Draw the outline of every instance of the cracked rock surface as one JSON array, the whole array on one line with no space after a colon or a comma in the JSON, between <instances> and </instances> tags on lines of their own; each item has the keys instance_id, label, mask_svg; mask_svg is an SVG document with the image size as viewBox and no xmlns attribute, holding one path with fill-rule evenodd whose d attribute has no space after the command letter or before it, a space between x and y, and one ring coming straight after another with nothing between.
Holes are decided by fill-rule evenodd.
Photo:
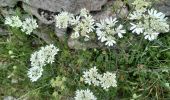
<instances>
[{"instance_id":1,"label":"cracked rock surface","mask_svg":"<svg viewBox=\"0 0 170 100\"><path fill-rule=\"evenodd\" d=\"M155 6L155 8L162 12L166 14L166 16L170 17L170 0L160 0Z\"/></svg>"}]
</instances>

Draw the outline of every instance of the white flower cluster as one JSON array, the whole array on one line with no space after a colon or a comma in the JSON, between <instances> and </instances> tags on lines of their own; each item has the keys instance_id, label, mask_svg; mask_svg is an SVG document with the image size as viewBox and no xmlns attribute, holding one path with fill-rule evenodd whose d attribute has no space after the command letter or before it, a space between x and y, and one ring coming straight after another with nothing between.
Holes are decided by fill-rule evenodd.
<instances>
[{"instance_id":1,"label":"white flower cluster","mask_svg":"<svg viewBox=\"0 0 170 100\"><path fill-rule=\"evenodd\" d=\"M132 29L132 33L134 33L138 34L142 33L144 34L144 38L150 40L148 41L152 41L156 39L157 39L158 35L163 32L169 32L169 26L167 22L167 18L164 16L166 15L161 12L156 11L158 10L152 9L148 10L146 9L148 8L144 8L147 10L138 10L137 9L133 12L130 14L129 19L134 21L132 22L134 23L129 23L132 25L130 29L131 31ZM150 5L146 3L146 4L143 5Z\"/></svg>"},{"instance_id":2,"label":"white flower cluster","mask_svg":"<svg viewBox=\"0 0 170 100\"><path fill-rule=\"evenodd\" d=\"M31 18L26 18L24 22L23 20L21 31L27 33L25 34L30 35L34 29L38 28L38 25L35 19Z\"/></svg>"},{"instance_id":3,"label":"white flower cluster","mask_svg":"<svg viewBox=\"0 0 170 100\"><path fill-rule=\"evenodd\" d=\"M42 75L43 69L42 67L34 66L36 67L31 67L28 72L27 74L31 81L34 82L38 80Z\"/></svg>"},{"instance_id":4,"label":"white flower cluster","mask_svg":"<svg viewBox=\"0 0 170 100\"><path fill-rule=\"evenodd\" d=\"M126 31L122 29L124 27L121 24L117 26L116 23L118 22L116 18L113 19L112 17L108 18L104 19L106 20L101 20L100 23L96 23L95 25L95 20L93 18L90 14L88 10L82 8L79 15L74 17L73 14L69 14L68 12L63 12L60 14L56 16L56 27L61 28L65 28L69 26L73 27L73 31L74 31L71 36L73 38L77 38L81 36L85 37L86 39L84 40L89 40L90 36L89 32L90 33L94 32L94 30L96 31L98 38L102 42L106 42L105 45L109 46L113 46L113 44L116 44L116 35L120 38L122 38L124 33L126 33ZM96 24L97 28L95 30L95 26Z\"/></svg>"},{"instance_id":5,"label":"white flower cluster","mask_svg":"<svg viewBox=\"0 0 170 100\"><path fill-rule=\"evenodd\" d=\"M32 54L30 59L32 68L29 69L28 74L28 75L32 82L36 81L41 77L43 69L42 67L49 63L53 64L52 63L54 62L55 56L58 52L60 50L57 48L52 44L50 45L48 45L44 47L40 47L42 48L40 50L35 52Z\"/></svg>"},{"instance_id":6,"label":"white flower cluster","mask_svg":"<svg viewBox=\"0 0 170 100\"><path fill-rule=\"evenodd\" d=\"M106 74L105 72L100 80L101 87L104 87L102 88L107 89L112 86L113 87L117 87L116 74L114 73L106 72Z\"/></svg>"},{"instance_id":7,"label":"white flower cluster","mask_svg":"<svg viewBox=\"0 0 170 100\"><path fill-rule=\"evenodd\" d=\"M61 12L61 13L55 16L56 23L56 27L61 28L67 28L69 24L69 22L70 22L73 15L67 12Z\"/></svg>"},{"instance_id":8,"label":"white flower cluster","mask_svg":"<svg viewBox=\"0 0 170 100\"><path fill-rule=\"evenodd\" d=\"M111 87L117 87L116 74L114 73L107 72L103 74L103 75L98 73L96 67L89 69L89 71L85 71L83 75L84 81L85 83L90 85L93 84L95 86L100 86L104 89L106 90Z\"/></svg>"},{"instance_id":9,"label":"white flower cluster","mask_svg":"<svg viewBox=\"0 0 170 100\"><path fill-rule=\"evenodd\" d=\"M96 24L98 28L96 30L97 35L99 40L101 40L101 42L106 42L105 45L109 46L113 46L113 44L116 44L116 39L115 35L116 35L120 38L122 38L124 33L126 33L126 31L122 29L123 27L123 25L119 24L121 25L116 25L117 21L118 22L116 18L113 19L112 17L108 18L104 19L106 20L101 20L100 23L96 23Z\"/></svg>"},{"instance_id":10,"label":"white flower cluster","mask_svg":"<svg viewBox=\"0 0 170 100\"><path fill-rule=\"evenodd\" d=\"M5 24L10 26L13 27L21 27L22 26L22 22L18 16L13 16L9 17L9 16L5 18Z\"/></svg>"},{"instance_id":11,"label":"white flower cluster","mask_svg":"<svg viewBox=\"0 0 170 100\"><path fill-rule=\"evenodd\" d=\"M145 2L148 0L136 0L131 4L134 6L136 11L141 12L141 13L146 11L147 9L146 8L151 5L151 2Z\"/></svg>"},{"instance_id":12,"label":"white flower cluster","mask_svg":"<svg viewBox=\"0 0 170 100\"><path fill-rule=\"evenodd\" d=\"M87 10L86 9L82 9L80 12L80 15L75 17L74 16L74 15L67 12L61 12L58 16L57 14L55 18L56 20L56 27L61 28L66 28L69 26L75 27L73 28L74 32L71 36L73 38L78 38L79 36L83 36L89 38L88 32L89 33L93 32L94 28L94 20Z\"/></svg>"},{"instance_id":13,"label":"white flower cluster","mask_svg":"<svg viewBox=\"0 0 170 100\"><path fill-rule=\"evenodd\" d=\"M80 12L80 16L75 16L77 17L73 18L72 25L74 26L73 31L74 29L74 32L71 37L74 38L78 38L80 36L86 36L84 37L89 38L89 35L88 34L92 32L93 32L94 28L94 26L95 20L93 18L86 9L82 9Z\"/></svg>"},{"instance_id":14,"label":"white flower cluster","mask_svg":"<svg viewBox=\"0 0 170 100\"><path fill-rule=\"evenodd\" d=\"M74 96L75 100L97 100L97 99L92 92L88 89L84 90L77 90L75 94L76 94L75 98Z\"/></svg>"},{"instance_id":15,"label":"white flower cluster","mask_svg":"<svg viewBox=\"0 0 170 100\"><path fill-rule=\"evenodd\" d=\"M30 35L33 30L39 27L38 26L38 25L35 19L31 18L26 18L25 21L22 22L18 16L12 16L10 17L6 17L5 20L5 24L10 26L13 27L21 28L21 31L26 33L26 34Z\"/></svg>"},{"instance_id":16,"label":"white flower cluster","mask_svg":"<svg viewBox=\"0 0 170 100\"><path fill-rule=\"evenodd\" d=\"M83 75L85 83L89 84L89 85L93 84L95 86L99 86L100 84L100 80L98 79L101 79L101 75L96 71L99 70L95 68L97 67L94 67L92 68L87 71L83 72Z\"/></svg>"}]
</instances>

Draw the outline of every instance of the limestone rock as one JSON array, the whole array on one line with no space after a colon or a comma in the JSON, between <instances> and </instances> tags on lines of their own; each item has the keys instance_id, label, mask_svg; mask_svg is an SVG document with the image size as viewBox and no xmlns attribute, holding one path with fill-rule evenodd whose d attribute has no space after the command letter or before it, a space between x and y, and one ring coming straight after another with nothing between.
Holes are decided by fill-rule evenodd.
<instances>
[{"instance_id":1,"label":"limestone rock","mask_svg":"<svg viewBox=\"0 0 170 100\"><path fill-rule=\"evenodd\" d=\"M26 3L32 7L50 11L52 12L56 12L67 11L72 13L76 13L80 11L79 10L82 8L86 8L91 11L101 10L101 7L108 1L106 0L29 0L28 4L27 2L24 3Z\"/></svg>"},{"instance_id":2,"label":"limestone rock","mask_svg":"<svg viewBox=\"0 0 170 100\"><path fill-rule=\"evenodd\" d=\"M0 7L4 7L8 6L9 7L14 7L18 0L0 0Z\"/></svg>"},{"instance_id":3,"label":"limestone rock","mask_svg":"<svg viewBox=\"0 0 170 100\"><path fill-rule=\"evenodd\" d=\"M170 0L161 0L155 4L155 8L162 12L166 14L166 16L170 17Z\"/></svg>"}]
</instances>

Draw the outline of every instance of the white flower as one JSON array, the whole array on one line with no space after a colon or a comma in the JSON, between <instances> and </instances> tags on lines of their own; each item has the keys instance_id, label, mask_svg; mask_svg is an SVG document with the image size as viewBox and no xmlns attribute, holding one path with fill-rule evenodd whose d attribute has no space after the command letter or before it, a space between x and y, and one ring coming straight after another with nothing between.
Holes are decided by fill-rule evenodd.
<instances>
[{"instance_id":1,"label":"white flower","mask_svg":"<svg viewBox=\"0 0 170 100\"><path fill-rule=\"evenodd\" d=\"M150 40L148 41L153 41L154 40L158 38L156 37L160 34L159 33L151 31L152 30L149 30L144 32L145 37L143 38Z\"/></svg>"},{"instance_id":2,"label":"white flower","mask_svg":"<svg viewBox=\"0 0 170 100\"><path fill-rule=\"evenodd\" d=\"M146 11L147 7L151 5L151 3L149 2L146 1L148 0L136 0L131 4L135 6L135 10L139 12L143 12L142 13Z\"/></svg>"},{"instance_id":3,"label":"white flower","mask_svg":"<svg viewBox=\"0 0 170 100\"><path fill-rule=\"evenodd\" d=\"M89 84L89 85L93 84L95 86L99 86L99 82L100 84L99 79L101 77L100 73L99 75L95 66L94 68L92 68L88 71L82 72L84 73L83 76L85 83Z\"/></svg>"},{"instance_id":4,"label":"white flower","mask_svg":"<svg viewBox=\"0 0 170 100\"><path fill-rule=\"evenodd\" d=\"M163 12L158 12L158 11L154 9L150 9L149 11L148 9L148 13L150 17L158 19L162 21L166 21L167 19L166 17L165 19L165 14L161 13Z\"/></svg>"},{"instance_id":5,"label":"white flower","mask_svg":"<svg viewBox=\"0 0 170 100\"><path fill-rule=\"evenodd\" d=\"M97 67L94 67L92 68L87 71L83 72L83 78L84 82L88 84L88 85L101 86L103 89L108 90L108 88L113 87L117 87L116 74L114 73L107 72L103 74L100 74L96 71L99 70L95 68Z\"/></svg>"},{"instance_id":6,"label":"white flower","mask_svg":"<svg viewBox=\"0 0 170 100\"><path fill-rule=\"evenodd\" d=\"M54 62L55 56L58 52L60 50L57 48L52 44L46 46L44 47L40 47L42 48L38 51L37 51L31 55L30 62L31 60L31 66L37 66L42 67L46 65L47 63L51 63L52 64Z\"/></svg>"},{"instance_id":7,"label":"white flower","mask_svg":"<svg viewBox=\"0 0 170 100\"><path fill-rule=\"evenodd\" d=\"M142 17L139 22L139 19L136 19L134 23L129 23L133 26L129 29L132 30L132 33L136 33L138 34L142 33L144 34L144 38L150 40L148 41L152 41L158 37L159 33L168 32L169 32L170 28L169 30L169 24L167 23L167 19L163 13L153 9L149 9L151 10L147 10L147 12L143 13Z\"/></svg>"},{"instance_id":8,"label":"white flower","mask_svg":"<svg viewBox=\"0 0 170 100\"><path fill-rule=\"evenodd\" d=\"M26 18L25 21L22 22L19 18L18 16L13 16L11 17L6 17L5 20L5 24L10 25L12 27L21 27L21 31L26 33L26 34L30 35L33 30L37 28L38 28L38 26L36 22L37 21L32 18Z\"/></svg>"},{"instance_id":9,"label":"white flower","mask_svg":"<svg viewBox=\"0 0 170 100\"><path fill-rule=\"evenodd\" d=\"M118 35L119 38L122 38L123 37L122 33L126 33L125 29L124 31L123 29L122 31L123 25L119 25L116 29L117 30L115 30Z\"/></svg>"},{"instance_id":10,"label":"white flower","mask_svg":"<svg viewBox=\"0 0 170 100\"><path fill-rule=\"evenodd\" d=\"M40 67L34 66L36 67L31 67L28 72L27 74L31 81L34 82L38 80L42 75L43 70L42 67Z\"/></svg>"},{"instance_id":11,"label":"white flower","mask_svg":"<svg viewBox=\"0 0 170 100\"><path fill-rule=\"evenodd\" d=\"M129 29L132 30L132 33L135 33L139 35L141 33L143 33L144 29L142 25L144 25L140 22L136 24L131 23L129 23L133 26Z\"/></svg>"},{"instance_id":12,"label":"white flower","mask_svg":"<svg viewBox=\"0 0 170 100\"><path fill-rule=\"evenodd\" d=\"M83 25L82 23L83 27L82 25L82 31L83 31L87 33L93 32L94 28L94 21L95 21L91 15L86 16L83 20L82 18ZM84 31L84 29L85 29L85 30ZM86 31L86 29L87 29L87 30Z\"/></svg>"},{"instance_id":13,"label":"white flower","mask_svg":"<svg viewBox=\"0 0 170 100\"><path fill-rule=\"evenodd\" d=\"M87 17L85 16L89 15L89 11L85 8L82 8L84 9L81 9L80 14L80 16Z\"/></svg>"},{"instance_id":14,"label":"white flower","mask_svg":"<svg viewBox=\"0 0 170 100\"><path fill-rule=\"evenodd\" d=\"M134 11L129 15L129 19L133 20L138 19L139 21L142 17L142 13L138 11Z\"/></svg>"},{"instance_id":15,"label":"white flower","mask_svg":"<svg viewBox=\"0 0 170 100\"><path fill-rule=\"evenodd\" d=\"M35 52L32 54L30 59L32 68L30 69L28 75L31 79L32 81L36 81L37 79L41 77L42 73L41 75L40 72L41 70L37 68L41 68L43 71L42 67L49 63L52 64L54 62L55 56L58 52L60 50L52 44L49 45L45 46L46 47L41 47L41 48L40 50ZM38 72L36 77L35 74L36 74L35 71L39 71L39 74Z\"/></svg>"},{"instance_id":16,"label":"white flower","mask_svg":"<svg viewBox=\"0 0 170 100\"><path fill-rule=\"evenodd\" d=\"M28 35L30 35L32 33L34 29L38 28L38 25L35 19L31 18L26 18L25 21L24 20L21 28L21 31L24 32Z\"/></svg>"},{"instance_id":17,"label":"white flower","mask_svg":"<svg viewBox=\"0 0 170 100\"><path fill-rule=\"evenodd\" d=\"M135 4L135 8L136 12L135 10L132 14L131 13L129 19L131 19L135 21L136 22L131 23L129 23L133 26L129 29L132 30L132 33L136 33L138 34L142 33L144 34L144 38L150 40L148 41L152 41L158 37L159 33L165 32L169 32L169 24L167 23L167 19L163 13L162 12L158 12L158 11L154 9L148 9L150 10L145 9L150 5L150 2L146 2L145 0L135 0L133 4L134 6Z\"/></svg>"},{"instance_id":18,"label":"white flower","mask_svg":"<svg viewBox=\"0 0 170 100\"><path fill-rule=\"evenodd\" d=\"M31 66L37 66L42 67L46 65L45 60L46 62L46 58L43 51L39 50L41 51L37 51L32 54L31 55L30 62L31 60Z\"/></svg>"},{"instance_id":19,"label":"white flower","mask_svg":"<svg viewBox=\"0 0 170 100\"><path fill-rule=\"evenodd\" d=\"M83 17L81 15L80 18L78 16L77 20L79 19L79 21L74 21L78 24L75 24L74 29L73 27L74 32L73 32L71 37L74 38L79 38L77 37L82 36L87 37L85 36L89 37L89 35L88 34L92 32L93 32L94 28L94 23L95 21L91 15L87 15Z\"/></svg>"},{"instance_id":20,"label":"white flower","mask_svg":"<svg viewBox=\"0 0 170 100\"><path fill-rule=\"evenodd\" d=\"M99 40L102 42L106 42L105 45L109 46L113 46L113 44L116 44L116 39L115 35L117 35L117 37L121 38L123 37L122 33L123 34L127 32L121 28L123 28L123 25L119 25L118 28L116 24L118 22L116 18L113 19L112 17L108 18L104 19L106 20L101 20L100 23L96 23L97 29L96 27L96 32L98 37L98 41Z\"/></svg>"},{"instance_id":21,"label":"white flower","mask_svg":"<svg viewBox=\"0 0 170 100\"><path fill-rule=\"evenodd\" d=\"M74 39L79 37L80 36L79 31L79 27L78 26L74 28L74 30L75 32L71 34L71 38L73 38Z\"/></svg>"},{"instance_id":22,"label":"white flower","mask_svg":"<svg viewBox=\"0 0 170 100\"><path fill-rule=\"evenodd\" d=\"M46 59L46 63L51 63L52 64L54 62L55 56L58 52L60 50L57 48L52 44L48 45L44 47L41 47L41 52L42 50L44 54Z\"/></svg>"},{"instance_id":23,"label":"white flower","mask_svg":"<svg viewBox=\"0 0 170 100\"><path fill-rule=\"evenodd\" d=\"M97 99L89 89L85 89L87 90L77 90L75 94L76 94L75 98L74 96L75 100L97 100Z\"/></svg>"},{"instance_id":24,"label":"white flower","mask_svg":"<svg viewBox=\"0 0 170 100\"><path fill-rule=\"evenodd\" d=\"M5 24L10 26L13 27L21 27L22 26L22 22L18 16L13 16L9 17L6 17L5 20Z\"/></svg>"},{"instance_id":25,"label":"white flower","mask_svg":"<svg viewBox=\"0 0 170 100\"><path fill-rule=\"evenodd\" d=\"M67 12L61 12L61 13L55 16L56 23L56 27L61 28L67 28L69 24L69 22L73 17L73 15Z\"/></svg>"},{"instance_id":26,"label":"white flower","mask_svg":"<svg viewBox=\"0 0 170 100\"><path fill-rule=\"evenodd\" d=\"M116 44L115 38L113 37L107 37L107 39L105 45L109 46L113 46L113 44Z\"/></svg>"},{"instance_id":27,"label":"white flower","mask_svg":"<svg viewBox=\"0 0 170 100\"><path fill-rule=\"evenodd\" d=\"M84 8L85 9L81 9L80 14L79 16L74 16L74 15L67 12L62 12L58 15L55 17L56 21L56 27L61 28L67 28L69 24L70 25L71 25L72 28L73 26L73 31L74 31L71 36L71 38L77 38L81 36L85 37L86 39L84 40L87 40L87 37L91 37L87 34L93 32L94 28L94 24L95 20L93 18L89 13L89 11ZM89 41L89 38L88 39Z\"/></svg>"},{"instance_id":28,"label":"white flower","mask_svg":"<svg viewBox=\"0 0 170 100\"><path fill-rule=\"evenodd\" d=\"M106 72L106 74L105 72L101 78L100 77L100 81L101 87L102 87L107 90L108 88L112 86L113 87L117 87L116 74L114 73Z\"/></svg>"},{"instance_id":29,"label":"white flower","mask_svg":"<svg viewBox=\"0 0 170 100\"><path fill-rule=\"evenodd\" d=\"M70 22L69 20L70 25L78 25L76 24L80 23L80 16L75 16L77 17L72 16Z\"/></svg>"},{"instance_id":30,"label":"white flower","mask_svg":"<svg viewBox=\"0 0 170 100\"><path fill-rule=\"evenodd\" d=\"M104 20L107 26L111 27L115 26L115 25L118 21L117 22L117 18L112 19L114 18L110 17L108 17L110 18L107 18Z\"/></svg>"},{"instance_id":31,"label":"white flower","mask_svg":"<svg viewBox=\"0 0 170 100\"><path fill-rule=\"evenodd\" d=\"M156 10L152 9L150 10L148 10L149 17L150 27L152 27L155 31L160 32L169 32L169 24L167 22L167 18L164 16L166 15L161 12L157 12Z\"/></svg>"},{"instance_id":32,"label":"white flower","mask_svg":"<svg viewBox=\"0 0 170 100\"><path fill-rule=\"evenodd\" d=\"M106 32L97 30L96 32L98 37L98 40L101 40L101 42L105 42L107 40L106 37Z\"/></svg>"}]
</instances>

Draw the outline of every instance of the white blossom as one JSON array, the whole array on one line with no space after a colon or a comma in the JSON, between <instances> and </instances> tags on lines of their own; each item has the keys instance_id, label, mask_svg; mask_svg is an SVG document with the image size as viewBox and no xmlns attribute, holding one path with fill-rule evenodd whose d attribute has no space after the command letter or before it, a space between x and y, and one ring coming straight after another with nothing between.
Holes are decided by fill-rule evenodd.
<instances>
[{"instance_id":1,"label":"white blossom","mask_svg":"<svg viewBox=\"0 0 170 100\"><path fill-rule=\"evenodd\" d=\"M136 19L139 20L142 18L142 13L138 11L133 11L133 12L129 14L129 19L134 20Z\"/></svg>"},{"instance_id":2,"label":"white blossom","mask_svg":"<svg viewBox=\"0 0 170 100\"><path fill-rule=\"evenodd\" d=\"M22 26L22 22L18 16L13 16L9 17L6 17L5 20L5 24L10 26L13 27L21 27Z\"/></svg>"},{"instance_id":3,"label":"white blossom","mask_svg":"<svg viewBox=\"0 0 170 100\"><path fill-rule=\"evenodd\" d=\"M53 63L55 58L55 55L58 53L59 49L57 48L52 44L46 46L44 47L40 47L42 48L38 51L34 52L31 56L30 60L31 62L31 66L38 66L42 67L46 65L48 63Z\"/></svg>"},{"instance_id":4,"label":"white blossom","mask_svg":"<svg viewBox=\"0 0 170 100\"><path fill-rule=\"evenodd\" d=\"M77 17L72 16L70 22L69 20L70 25L78 25L76 24L80 23L80 16L75 16Z\"/></svg>"},{"instance_id":5,"label":"white blossom","mask_svg":"<svg viewBox=\"0 0 170 100\"><path fill-rule=\"evenodd\" d=\"M86 17L89 13L89 12L86 8L82 8L84 9L81 9L80 14L80 16Z\"/></svg>"},{"instance_id":6,"label":"white blossom","mask_svg":"<svg viewBox=\"0 0 170 100\"><path fill-rule=\"evenodd\" d=\"M133 32L131 33L135 33L139 34L143 33L145 39L150 40L148 41L152 41L156 39L157 39L158 35L161 33L165 32L169 32L169 24L167 22L167 18L164 16L166 15L161 12L158 12L158 11L154 9L149 9L151 10L147 10L144 14L143 12L142 17L141 19L130 18L135 20L134 21L133 23L129 23L131 24L131 28L129 29Z\"/></svg>"},{"instance_id":7,"label":"white blossom","mask_svg":"<svg viewBox=\"0 0 170 100\"><path fill-rule=\"evenodd\" d=\"M28 72L27 74L31 81L34 82L38 80L42 75L43 69L42 67L34 66L35 67L31 67Z\"/></svg>"},{"instance_id":8,"label":"white blossom","mask_svg":"<svg viewBox=\"0 0 170 100\"><path fill-rule=\"evenodd\" d=\"M52 64L54 62L55 56L58 52L60 50L57 48L52 44L48 45L44 47L41 47L41 52L42 50L44 54L46 59L46 63L51 63Z\"/></svg>"},{"instance_id":9,"label":"white blossom","mask_svg":"<svg viewBox=\"0 0 170 100\"><path fill-rule=\"evenodd\" d=\"M115 38L113 37L107 37L107 39L105 45L109 46L113 46L113 44L116 44Z\"/></svg>"},{"instance_id":10,"label":"white blossom","mask_svg":"<svg viewBox=\"0 0 170 100\"><path fill-rule=\"evenodd\" d=\"M92 92L88 89L84 90L77 90L75 94L76 96L73 98L76 100L97 100L97 99Z\"/></svg>"},{"instance_id":11,"label":"white blossom","mask_svg":"<svg viewBox=\"0 0 170 100\"><path fill-rule=\"evenodd\" d=\"M96 23L97 29L96 27L96 32L98 37L98 41L99 40L102 42L106 42L105 45L109 46L113 46L113 44L116 44L116 39L117 41L116 36L119 38L122 38L124 33L126 33L126 31L122 29L123 27L123 25L118 25L117 27L116 23L118 22L116 18L113 19L112 17L108 18L104 19L106 20L101 20L100 23Z\"/></svg>"},{"instance_id":12,"label":"white blossom","mask_svg":"<svg viewBox=\"0 0 170 100\"><path fill-rule=\"evenodd\" d=\"M90 85L93 84L95 86L99 86L99 82L100 84L99 80L101 76L102 75L98 74L96 67L94 67L92 68L87 71L83 72L84 74L83 73L84 82Z\"/></svg>"},{"instance_id":13,"label":"white blossom","mask_svg":"<svg viewBox=\"0 0 170 100\"><path fill-rule=\"evenodd\" d=\"M29 78L33 81L35 81L40 78L42 74L42 70L38 69L39 68L43 69L42 68L42 67L49 63L52 64L54 62L55 56L58 52L60 50L52 44L49 45L45 46L46 47L41 47L41 48L40 50L35 52L32 54L30 59L32 68L30 68L28 74ZM36 75L35 71L38 71Z\"/></svg>"},{"instance_id":14,"label":"white blossom","mask_svg":"<svg viewBox=\"0 0 170 100\"><path fill-rule=\"evenodd\" d=\"M104 89L107 90L109 89L107 88L113 87L117 87L116 75L115 73L107 72L103 74L99 74L97 70L99 70L95 67L92 68L87 71L83 72L83 78L85 83L89 85L100 86Z\"/></svg>"},{"instance_id":15,"label":"white blossom","mask_svg":"<svg viewBox=\"0 0 170 100\"><path fill-rule=\"evenodd\" d=\"M133 26L129 29L132 30L132 33L135 33L139 35L141 33L143 33L144 29L143 24L140 22L136 24L131 23L129 23Z\"/></svg>"},{"instance_id":16,"label":"white blossom","mask_svg":"<svg viewBox=\"0 0 170 100\"><path fill-rule=\"evenodd\" d=\"M116 74L114 73L107 72L105 73L104 73L100 79L100 81L101 87L102 87L107 90L108 88L112 86L113 87L117 87Z\"/></svg>"},{"instance_id":17,"label":"white blossom","mask_svg":"<svg viewBox=\"0 0 170 100\"><path fill-rule=\"evenodd\" d=\"M130 29L133 32L131 33L136 33L138 34L143 33L145 39L149 39L147 40L152 41L156 39L157 39L158 35L161 33L165 32L169 32L169 24L167 23L167 19L163 13L161 12L156 11L158 10L152 9L148 9L147 11L147 7L150 6L151 3L150 2L146 2L146 0L135 0L134 3L132 3L135 7L135 11L130 14L129 19L133 20L133 23L129 23L132 25Z\"/></svg>"},{"instance_id":18,"label":"white blossom","mask_svg":"<svg viewBox=\"0 0 170 100\"><path fill-rule=\"evenodd\" d=\"M61 12L61 13L55 16L56 23L56 27L61 28L67 28L69 24L69 21L72 20L73 16L73 15L67 12Z\"/></svg>"},{"instance_id":19,"label":"white blossom","mask_svg":"<svg viewBox=\"0 0 170 100\"><path fill-rule=\"evenodd\" d=\"M31 60L31 66L40 66L41 67L46 65L45 60L46 62L46 58L44 52L40 50L41 51L37 51L32 54L31 55L30 62Z\"/></svg>"},{"instance_id":20,"label":"white blossom","mask_svg":"<svg viewBox=\"0 0 170 100\"><path fill-rule=\"evenodd\" d=\"M74 39L79 37L80 35L79 30L80 30L79 26L76 26L74 29L74 33L72 33L71 38L73 38Z\"/></svg>"},{"instance_id":21,"label":"white blossom","mask_svg":"<svg viewBox=\"0 0 170 100\"><path fill-rule=\"evenodd\" d=\"M161 13L163 12L158 12L158 11L154 9L150 9L149 11L148 9L148 13L151 18L155 18L160 20L161 21L166 21L167 19L166 17L165 19L165 14Z\"/></svg>"},{"instance_id":22,"label":"white blossom","mask_svg":"<svg viewBox=\"0 0 170 100\"><path fill-rule=\"evenodd\" d=\"M21 31L24 32L28 35L30 35L32 33L34 29L38 28L38 25L35 19L31 18L26 18L25 21L24 20L21 28Z\"/></svg>"},{"instance_id":23,"label":"white blossom","mask_svg":"<svg viewBox=\"0 0 170 100\"><path fill-rule=\"evenodd\" d=\"M115 30L118 35L119 38L122 38L123 37L122 33L126 33L125 29L124 31L123 29L122 31L123 25L119 25Z\"/></svg>"},{"instance_id":24,"label":"white blossom","mask_svg":"<svg viewBox=\"0 0 170 100\"><path fill-rule=\"evenodd\" d=\"M148 41L153 41L154 40L158 38L156 37L160 34L151 30L147 30L149 31L144 32L144 36L146 36L143 38L150 40Z\"/></svg>"},{"instance_id":25,"label":"white blossom","mask_svg":"<svg viewBox=\"0 0 170 100\"><path fill-rule=\"evenodd\" d=\"M135 6L135 10L142 13L146 11L147 10L147 6L148 8L151 4L151 2L147 2L147 0L136 0L131 4Z\"/></svg>"},{"instance_id":26,"label":"white blossom","mask_svg":"<svg viewBox=\"0 0 170 100\"><path fill-rule=\"evenodd\" d=\"M86 16L83 20L82 18L82 23L84 23L80 25L82 25L82 32L84 32L88 33L93 32L94 28L94 21L95 21L91 15Z\"/></svg>"},{"instance_id":27,"label":"white blossom","mask_svg":"<svg viewBox=\"0 0 170 100\"><path fill-rule=\"evenodd\" d=\"M91 37L89 35L89 33L93 32L94 28L95 30L94 26L95 20L93 18L86 9L82 9L80 13L80 16L77 16L77 18L75 22L75 18L72 23L73 23L73 22L78 24L74 24L74 28L73 29L74 31L71 36L73 38L77 38L81 36L83 36L87 38L87 37ZM79 18L79 22L78 20Z\"/></svg>"},{"instance_id":28,"label":"white blossom","mask_svg":"<svg viewBox=\"0 0 170 100\"><path fill-rule=\"evenodd\" d=\"M167 18L164 16L166 15L161 12L156 11L158 10L151 9L149 10L148 11L149 16L149 20L147 19L145 19L149 21L152 28L153 29L158 32L169 32L169 24L167 22Z\"/></svg>"}]
</instances>

